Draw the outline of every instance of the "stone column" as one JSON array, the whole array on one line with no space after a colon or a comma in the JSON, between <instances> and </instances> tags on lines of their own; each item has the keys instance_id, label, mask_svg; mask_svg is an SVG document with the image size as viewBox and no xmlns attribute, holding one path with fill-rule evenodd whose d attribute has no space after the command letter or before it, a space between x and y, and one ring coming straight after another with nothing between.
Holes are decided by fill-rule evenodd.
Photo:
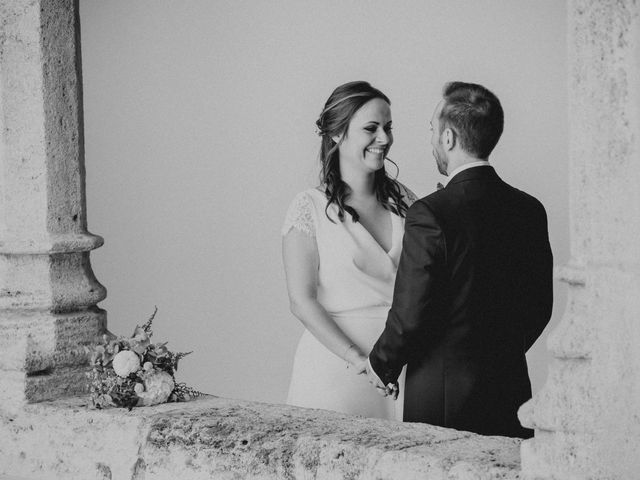
<instances>
[{"instance_id":1,"label":"stone column","mask_svg":"<svg viewBox=\"0 0 640 480\"><path fill-rule=\"evenodd\" d=\"M94 339L105 330L106 313L95 306L106 297L106 291L96 280L90 267L89 251L100 246L102 239L87 232L85 193L78 3L71 0L0 0L0 411L18 410L25 403L72 395L86 390L86 356L81 345Z\"/></svg>"},{"instance_id":2,"label":"stone column","mask_svg":"<svg viewBox=\"0 0 640 480\"><path fill-rule=\"evenodd\" d=\"M569 286L568 306L561 323L549 338L549 347L555 358L550 368L548 380L542 391L520 410L522 424L535 428L535 438L522 444L523 477L527 479L636 479L640 474L640 457L636 454L640 440L640 0L570 0L568 4L570 165L571 262L557 273Z\"/></svg>"}]
</instances>

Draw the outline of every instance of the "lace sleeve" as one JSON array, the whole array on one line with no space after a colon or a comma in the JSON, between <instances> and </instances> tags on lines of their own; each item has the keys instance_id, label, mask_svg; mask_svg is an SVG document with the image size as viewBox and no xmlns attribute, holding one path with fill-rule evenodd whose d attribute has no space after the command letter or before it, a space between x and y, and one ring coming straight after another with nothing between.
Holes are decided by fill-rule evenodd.
<instances>
[{"instance_id":1,"label":"lace sleeve","mask_svg":"<svg viewBox=\"0 0 640 480\"><path fill-rule=\"evenodd\" d=\"M416 195L409 189L404 185L400 183L401 190L403 195L403 199L409 208L417 199L418 199Z\"/></svg>"},{"instance_id":2,"label":"lace sleeve","mask_svg":"<svg viewBox=\"0 0 640 480\"><path fill-rule=\"evenodd\" d=\"M311 200L306 192L300 192L293 200L289 206L281 232L282 237L285 235L293 228L312 237L315 237L315 227L313 211L313 207Z\"/></svg>"}]
</instances>

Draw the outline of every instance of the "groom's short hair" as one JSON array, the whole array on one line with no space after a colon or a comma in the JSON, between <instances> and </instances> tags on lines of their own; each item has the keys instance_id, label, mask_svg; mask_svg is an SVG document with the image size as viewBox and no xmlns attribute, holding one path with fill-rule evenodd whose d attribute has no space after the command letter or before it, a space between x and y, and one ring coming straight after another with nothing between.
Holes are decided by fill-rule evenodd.
<instances>
[{"instance_id":1,"label":"groom's short hair","mask_svg":"<svg viewBox=\"0 0 640 480\"><path fill-rule=\"evenodd\" d=\"M483 86L477 84L460 82L450 82L444 85L443 92L444 103L440 116L440 134L447 128L451 128L457 136L462 149L478 158L487 158L496 145L503 131L504 115L500 102L494 94Z\"/></svg>"}]
</instances>

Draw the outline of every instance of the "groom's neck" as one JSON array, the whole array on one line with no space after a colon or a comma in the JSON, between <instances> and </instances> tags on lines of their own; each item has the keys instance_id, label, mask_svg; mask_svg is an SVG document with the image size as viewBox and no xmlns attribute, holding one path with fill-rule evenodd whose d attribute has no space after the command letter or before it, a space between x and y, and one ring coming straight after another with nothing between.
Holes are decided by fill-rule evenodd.
<instances>
[{"instance_id":1,"label":"groom's neck","mask_svg":"<svg viewBox=\"0 0 640 480\"><path fill-rule=\"evenodd\" d=\"M466 152L461 150L451 151L448 159L447 172L448 177L454 170L460 167L467 164L479 161L487 161L489 158L479 158L471 155Z\"/></svg>"}]
</instances>

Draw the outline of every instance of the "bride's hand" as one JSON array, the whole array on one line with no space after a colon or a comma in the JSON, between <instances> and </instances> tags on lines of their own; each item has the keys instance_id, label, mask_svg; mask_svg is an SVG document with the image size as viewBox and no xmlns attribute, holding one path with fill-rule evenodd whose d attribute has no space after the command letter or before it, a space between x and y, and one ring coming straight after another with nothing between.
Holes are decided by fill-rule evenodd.
<instances>
[{"instance_id":1,"label":"bride's hand","mask_svg":"<svg viewBox=\"0 0 640 480\"><path fill-rule=\"evenodd\" d=\"M357 375L366 374L367 372L367 357L363 356L361 358L353 367L354 370Z\"/></svg>"},{"instance_id":2,"label":"bride's hand","mask_svg":"<svg viewBox=\"0 0 640 480\"><path fill-rule=\"evenodd\" d=\"M345 360L347 363L347 368L354 370L356 374L360 374L366 372L366 364L367 358L357 346L351 345L348 349L345 355Z\"/></svg>"}]
</instances>

